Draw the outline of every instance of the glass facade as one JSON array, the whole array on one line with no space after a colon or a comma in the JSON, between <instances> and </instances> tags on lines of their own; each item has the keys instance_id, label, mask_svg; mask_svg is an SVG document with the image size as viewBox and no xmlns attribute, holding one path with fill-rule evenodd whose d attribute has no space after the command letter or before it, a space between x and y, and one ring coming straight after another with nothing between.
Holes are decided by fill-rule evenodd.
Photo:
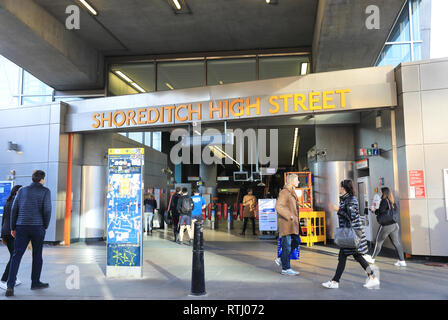
<instances>
[{"instance_id":1,"label":"glass facade","mask_svg":"<svg viewBox=\"0 0 448 320\"><path fill-rule=\"evenodd\" d=\"M305 54L255 55L227 57L201 57L186 59L174 59L170 61L162 60L154 60L154 62L113 64L109 67L108 90L108 96L133 94L157 91L163 91L225 84L302 75L310 73L310 56ZM129 138L144 144L161 152L162 138L161 132L130 132L121 134Z\"/></svg>"},{"instance_id":2,"label":"glass facade","mask_svg":"<svg viewBox=\"0 0 448 320\"><path fill-rule=\"evenodd\" d=\"M403 8L403 9L383 49L378 58L376 66L391 65L395 66L403 62L413 61L422 59L422 50L421 23L420 6L422 0L408 0Z\"/></svg>"}]
</instances>

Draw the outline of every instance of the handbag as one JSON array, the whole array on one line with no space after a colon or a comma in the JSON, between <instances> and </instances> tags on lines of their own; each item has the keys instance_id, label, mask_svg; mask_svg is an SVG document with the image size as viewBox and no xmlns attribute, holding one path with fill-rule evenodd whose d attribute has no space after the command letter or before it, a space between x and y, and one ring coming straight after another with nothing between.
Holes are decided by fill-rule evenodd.
<instances>
[{"instance_id":1,"label":"handbag","mask_svg":"<svg viewBox=\"0 0 448 320\"><path fill-rule=\"evenodd\" d=\"M380 225L389 225L395 223L396 223L395 216L394 217L395 211L392 205L392 208L389 201L390 200L385 200L388 202L389 210L385 213L377 215L377 220Z\"/></svg>"},{"instance_id":2,"label":"handbag","mask_svg":"<svg viewBox=\"0 0 448 320\"><path fill-rule=\"evenodd\" d=\"M334 242L341 248L356 249L358 249L360 244L361 240L360 236L357 234L356 230L353 229L351 220L349 220L350 222L350 227L348 227L336 228L335 234L335 238Z\"/></svg>"}]
</instances>

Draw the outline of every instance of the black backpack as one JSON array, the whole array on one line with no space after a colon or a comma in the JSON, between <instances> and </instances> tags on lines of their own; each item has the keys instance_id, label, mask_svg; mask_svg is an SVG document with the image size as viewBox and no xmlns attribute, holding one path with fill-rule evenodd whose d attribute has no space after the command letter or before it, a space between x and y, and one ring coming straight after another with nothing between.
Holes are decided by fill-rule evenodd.
<instances>
[{"instance_id":1,"label":"black backpack","mask_svg":"<svg viewBox=\"0 0 448 320\"><path fill-rule=\"evenodd\" d=\"M187 215L191 214L192 211L194 207L194 204L191 198L187 196L183 196L181 200L181 213L183 214L187 214Z\"/></svg>"}]
</instances>

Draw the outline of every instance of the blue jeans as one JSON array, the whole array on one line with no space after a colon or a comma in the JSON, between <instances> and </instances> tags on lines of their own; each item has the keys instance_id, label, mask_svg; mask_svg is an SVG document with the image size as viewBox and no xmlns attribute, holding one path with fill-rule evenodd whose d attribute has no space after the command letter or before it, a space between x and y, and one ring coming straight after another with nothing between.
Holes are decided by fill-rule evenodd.
<instances>
[{"instance_id":1,"label":"blue jeans","mask_svg":"<svg viewBox=\"0 0 448 320\"><path fill-rule=\"evenodd\" d=\"M299 243L299 235L293 234L289 234L291 235L282 236L281 243L282 249L281 260L282 266L282 270L286 270L290 269L290 255L292 251L293 250L298 247Z\"/></svg>"},{"instance_id":2,"label":"blue jeans","mask_svg":"<svg viewBox=\"0 0 448 320\"><path fill-rule=\"evenodd\" d=\"M22 257L26 250L29 241L31 241L32 247L32 271L31 276L32 284L36 284L40 282L40 278L43 262L42 255L42 251L45 234L45 230L43 226L21 225L16 225L16 237L14 241L14 251L11 262L7 284L7 288L14 288L15 284L16 278Z\"/></svg>"},{"instance_id":3,"label":"blue jeans","mask_svg":"<svg viewBox=\"0 0 448 320\"><path fill-rule=\"evenodd\" d=\"M154 212L144 212L144 230L147 232L152 231L153 227L153 224Z\"/></svg>"}]
</instances>

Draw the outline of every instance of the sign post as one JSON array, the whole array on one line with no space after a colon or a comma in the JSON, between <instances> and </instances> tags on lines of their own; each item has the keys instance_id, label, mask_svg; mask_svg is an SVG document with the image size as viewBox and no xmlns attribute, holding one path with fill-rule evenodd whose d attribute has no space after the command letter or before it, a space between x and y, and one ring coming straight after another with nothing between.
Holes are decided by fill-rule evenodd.
<instances>
[{"instance_id":1,"label":"sign post","mask_svg":"<svg viewBox=\"0 0 448 320\"><path fill-rule=\"evenodd\" d=\"M124 277L137 278L142 277L143 246L142 239L142 216L143 212L142 207L143 198L144 148L136 148L132 149L108 149L108 161L109 167L107 201L108 201L107 218L107 258L106 277Z\"/></svg>"},{"instance_id":2,"label":"sign post","mask_svg":"<svg viewBox=\"0 0 448 320\"><path fill-rule=\"evenodd\" d=\"M276 203L276 199L258 199L259 217L259 231L277 231L277 213L275 209ZM275 235L260 235L259 238L262 239L275 239Z\"/></svg>"},{"instance_id":3,"label":"sign post","mask_svg":"<svg viewBox=\"0 0 448 320\"><path fill-rule=\"evenodd\" d=\"M9 197L11 191L13 187L13 181L0 181L0 217L3 215L4 211L4 206L8 197Z\"/></svg>"}]
</instances>

